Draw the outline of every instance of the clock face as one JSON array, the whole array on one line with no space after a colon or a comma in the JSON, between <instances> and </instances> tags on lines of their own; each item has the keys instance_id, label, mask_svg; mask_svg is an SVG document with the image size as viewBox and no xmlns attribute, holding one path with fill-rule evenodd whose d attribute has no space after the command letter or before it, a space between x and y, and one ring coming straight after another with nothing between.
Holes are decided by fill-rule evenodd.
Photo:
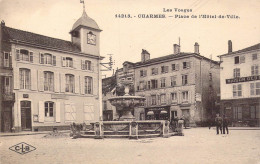
<instances>
[{"instance_id":1,"label":"clock face","mask_svg":"<svg viewBox=\"0 0 260 164\"><path fill-rule=\"evenodd\" d=\"M87 43L92 45L96 45L96 35L92 34L93 33L88 33L87 36Z\"/></svg>"}]
</instances>

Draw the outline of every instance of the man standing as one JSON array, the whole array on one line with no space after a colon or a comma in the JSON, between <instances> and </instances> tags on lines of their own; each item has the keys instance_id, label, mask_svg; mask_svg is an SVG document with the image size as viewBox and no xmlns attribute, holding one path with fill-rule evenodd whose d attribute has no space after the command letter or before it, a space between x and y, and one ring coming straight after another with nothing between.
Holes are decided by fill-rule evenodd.
<instances>
[{"instance_id":1,"label":"man standing","mask_svg":"<svg viewBox=\"0 0 260 164\"><path fill-rule=\"evenodd\" d=\"M227 132L227 134L229 134L228 127L229 122L228 118L224 115L223 116L223 134L225 134L225 129Z\"/></svg>"},{"instance_id":2,"label":"man standing","mask_svg":"<svg viewBox=\"0 0 260 164\"><path fill-rule=\"evenodd\" d=\"M216 114L215 123L216 121L216 126L217 136L219 133L219 129L221 133L222 135L222 127L221 129L222 125L222 118L218 115L220 114Z\"/></svg>"}]
</instances>

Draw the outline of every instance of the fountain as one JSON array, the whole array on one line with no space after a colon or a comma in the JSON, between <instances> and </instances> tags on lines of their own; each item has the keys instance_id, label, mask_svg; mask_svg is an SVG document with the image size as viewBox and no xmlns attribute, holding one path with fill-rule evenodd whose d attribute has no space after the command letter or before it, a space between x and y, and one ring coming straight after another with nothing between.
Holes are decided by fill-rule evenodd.
<instances>
[{"instance_id":1,"label":"fountain","mask_svg":"<svg viewBox=\"0 0 260 164\"><path fill-rule=\"evenodd\" d=\"M117 111L119 115L119 120L122 121L134 121L135 119L135 117L133 115L134 111L134 107L143 106L145 101L145 98L140 96L133 96L129 95L129 88L132 83L130 82L123 82L122 84L124 85L125 89L125 93L123 96L119 96L111 98L109 100L112 105L115 106Z\"/></svg>"},{"instance_id":2,"label":"fountain","mask_svg":"<svg viewBox=\"0 0 260 164\"><path fill-rule=\"evenodd\" d=\"M146 98L139 96L135 96L129 95L129 88L132 83L128 81L121 83L125 88L125 94L122 96L118 96L110 98L109 100L112 105L115 106L119 116L119 121L102 121L90 123L90 125L86 125L85 123L81 124L77 124L73 123L71 126L71 134L74 138L81 137L88 137L92 138L101 139L105 137L122 138L126 137L132 139L136 139L144 137L168 137L172 135L183 135L182 130L183 124L180 124L180 129L178 133L170 133L170 126L168 120L146 120L136 121L133 115L134 111L134 107L143 106Z\"/></svg>"}]
</instances>

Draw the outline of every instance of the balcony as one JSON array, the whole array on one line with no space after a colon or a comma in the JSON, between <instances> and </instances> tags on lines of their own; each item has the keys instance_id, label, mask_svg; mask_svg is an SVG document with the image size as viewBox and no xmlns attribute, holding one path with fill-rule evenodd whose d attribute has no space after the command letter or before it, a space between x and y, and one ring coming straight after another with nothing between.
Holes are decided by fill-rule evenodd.
<instances>
[{"instance_id":1,"label":"balcony","mask_svg":"<svg viewBox=\"0 0 260 164\"><path fill-rule=\"evenodd\" d=\"M3 93L2 97L3 95L3 101L9 101L14 102L15 100L15 93Z\"/></svg>"}]
</instances>

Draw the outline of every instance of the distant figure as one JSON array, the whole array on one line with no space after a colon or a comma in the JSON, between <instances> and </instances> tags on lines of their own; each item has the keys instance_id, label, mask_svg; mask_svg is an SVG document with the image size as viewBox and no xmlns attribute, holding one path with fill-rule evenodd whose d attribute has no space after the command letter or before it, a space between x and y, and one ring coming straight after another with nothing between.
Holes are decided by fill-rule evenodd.
<instances>
[{"instance_id":1,"label":"distant figure","mask_svg":"<svg viewBox=\"0 0 260 164\"><path fill-rule=\"evenodd\" d=\"M219 134L219 129L222 135L222 118L218 115L220 114L216 114L215 123L216 123L216 127L217 135Z\"/></svg>"},{"instance_id":2,"label":"distant figure","mask_svg":"<svg viewBox=\"0 0 260 164\"><path fill-rule=\"evenodd\" d=\"M181 120L183 120L183 123L186 130L186 122L184 114L180 119Z\"/></svg>"},{"instance_id":3,"label":"distant figure","mask_svg":"<svg viewBox=\"0 0 260 164\"><path fill-rule=\"evenodd\" d=\"M229 122L228 117L227 118L224 114L223 116L223 134L225 134L225 129L227 132L227 134L229 134L228 127Z\"/></svg>"}]
</instances>

